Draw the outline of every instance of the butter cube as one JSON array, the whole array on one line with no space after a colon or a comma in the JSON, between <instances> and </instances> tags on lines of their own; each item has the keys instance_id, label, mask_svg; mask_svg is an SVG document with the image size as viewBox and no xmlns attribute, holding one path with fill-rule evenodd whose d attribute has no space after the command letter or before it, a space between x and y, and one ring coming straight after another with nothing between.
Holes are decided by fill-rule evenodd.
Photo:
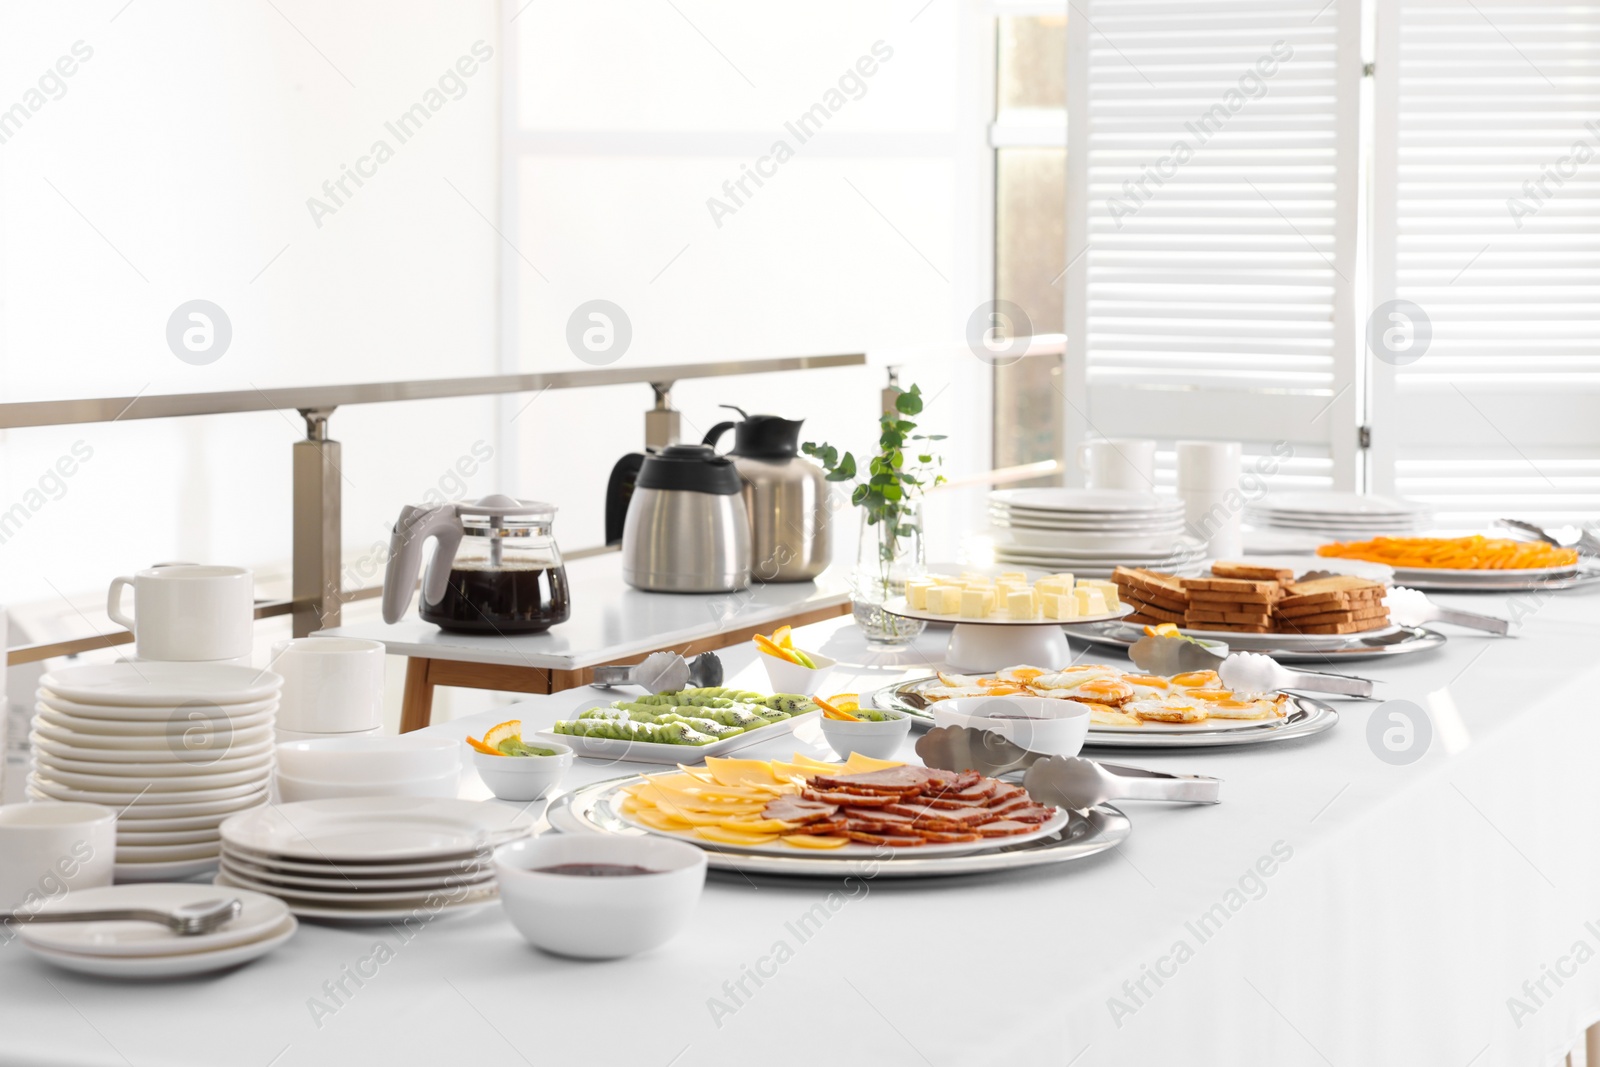
<instances>
[{"instance_id":1,"label":"butter cube","mask_svg":"<svg viewBox=\"0 0 1600 1067\"><path fill-rule=\"evenodd\" d=\"M933 580L925 578L907 580L905 593L908 606L915 610L927 610L927 594L936 584Z\"/></svg>"},{"instance_id":2,"label":"butter cube","mask_svg":"<svg viewBox=\"0 0 1600 1067\"><path fill-rule=\"evenodd\" d=\"M1080 616L1088 616L1106 614L1108 610L1103 592L1096 588L1085 586L1079 586L1073 590L1073 596L1077 603L1077 611Z\"/></svg>"},{"instance_id":3,"label":"butter cube","mask_svg":"<svg viewBox=\"0 0 1600 1067\"><path fill-rule=\"evenodd\" d=\"M1120 600L1116 583L1102 579L1084 579L1080 584L1086 587L1101 590L1108 610L1117 610L1120 605Z\"/></svg>"},{"instance_id":4,"label":"butter cube","mask_svg":"<svg viewBox=\"0 0 1600 1067\"><path fill-rule=\"evenodd\" d=\"M1062 584L1068 589L1072 589L1075 584L1075 576L1069 572L1059 572L1048 576L1048 580L1058 582Z\"/></svg>"},{"instance_id":5,"label":"butter cube","mask_svg":"<svg viewBox=\"0 0 1600 1067\"><path fill-rule=\"evenodd\" d=\"M1026 573L1019 571L1007 571L999 574L996 578L997 581L1009 581L1026 584Z\"/></svg>"},{"instance_id":6,"label":"butter cube","mask_svg":"<svg viewBox=\"0 0 1600 1067\"><path fill-rule=\"evenodd\" d=\"M993 609L995 600L993 591L988 589L976 589L968 587L962 591L960 603L960 613L962 618L987 618Z\"/></svg>"},{"instance_id":7,"label":"butter cube","mask_svg":"<svg viewBox=\"0 0 1600 1067\"><path fill-rule=\"evenodd\" d=\"M1059 620L1069 620L1076 619L1079 613L1077 600L1071 591L1063 593L1047 593L1040 596L1044 614L1047 618Z\"/></svg>"},{"instance_id":8,"label":"butter cube","mask_svg":"<svg viewBox=\"0 0 1600 1067\"><path fill-rule=\"evenodd\" d=\"M926 610L931 613L944 615L957 613L960 608L963 591L959 586L936 586L928 590L925 596Z\"/></svg>"},{"instance_id":9,"label":"butter cube","mask_svg":"<svg viewBox=\"0 0 1600 1067\"><path fill-rule=\"evenodd\" d=\"M1002 578L996 581L994 588L998 603L1006 603L1011 594L1015 592L1028 590L1029 586L1026 581L1019 581Z\"/></svg>"},{"instance_id":10,"label":"butter cube","mask_svg":"<svg viewBox=\"0 0 1600 1067\"><path fill-rule=\"evenodd\" d=\"M1034 590L1039 596L1052 595L1070 594L1072 586L1070 581L1064 583L1054 577L1047 577L1035 583Z\"/></svg>"},{"instance_id":11,"label":"butter cube","mask_svg":"<svg viewBox=\"0 0 1600 1067\"><path fill-rule=\"evenodd\" d=\"M1014 620L1033 620L1037 615L1035 599L1033 592L1025 589L1013 591L1009 594L1006 601L1009 617Z\"/></svg>"}]
</instances>

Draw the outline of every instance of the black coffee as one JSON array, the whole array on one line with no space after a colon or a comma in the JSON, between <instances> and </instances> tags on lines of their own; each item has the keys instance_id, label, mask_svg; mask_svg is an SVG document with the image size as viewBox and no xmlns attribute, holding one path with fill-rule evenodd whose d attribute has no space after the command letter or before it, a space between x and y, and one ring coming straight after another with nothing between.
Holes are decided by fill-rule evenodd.
<instances>
[{"instance_id":1,"label":"black coffee","mask_svg":"<svg viewBox=\"0 0 1600 1067\"><path fill-rule=\"evenodd\" d=\"M492 568L485 562L467 562L452 568L444 596L437 605L429 605L424 596L420 611L421 618L448 631L475 633L538 633L570 618L570 598L565 568L514 563Z\"/></svg>"},{"instance_id":2,"label":"black coffee","mask_svg":"<svg viewBox=\"0 0 1600 1067\"><path fill-rule=\"evenodd\" d=\"M568 863L533 869L539 873L594 877L607 877L641 875L657 873L641 866L604 863Z\"/></svg>"}]
</instances>

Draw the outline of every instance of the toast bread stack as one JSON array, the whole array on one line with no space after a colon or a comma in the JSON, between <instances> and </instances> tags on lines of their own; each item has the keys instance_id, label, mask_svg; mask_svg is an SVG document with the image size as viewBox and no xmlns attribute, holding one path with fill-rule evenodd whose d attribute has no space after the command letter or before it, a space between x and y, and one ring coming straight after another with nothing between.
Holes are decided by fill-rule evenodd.
<instances>
[{"instance_id":1,"label":"toast bread stack","mask_svg":"<svg viewBox=\"0 0 1600 1067\"><path fill-rule=\"evenodd\" d=\"M1182 580L1173 576L1140 568L1119 567L1113 571L1112 580L1117 586L1120 599L1134 607L1134 613L1124 617L1125 622L1153 625L1168 622L1180 625L1184 623L1189 605L1189 599Z\"/></svg>"},{"instance_id":2,"label":"toast bread stack","mask_svg":"<svg viewBox=\"0 0 1600 1067\"><path fill-rule=\"evenodd\" d=\"M1272 633L1323 635L1356 633L1388 627L1390 618L1383 600L1387 588L1381 583L1345 574L1296 583L1293 570L1218 561L1208 577L1180 578L1147 569L1118 567L1112 575L1122 598L1136 610L1123 621L1152 625L1170 622L1190 629L1259 634Z\"/></svg>"}]
</instances>

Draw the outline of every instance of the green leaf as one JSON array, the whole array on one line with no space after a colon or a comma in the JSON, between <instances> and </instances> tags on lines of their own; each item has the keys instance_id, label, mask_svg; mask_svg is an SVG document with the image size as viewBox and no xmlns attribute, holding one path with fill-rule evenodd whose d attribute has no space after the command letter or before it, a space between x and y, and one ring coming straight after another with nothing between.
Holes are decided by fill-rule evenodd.
<instances>
[{"instance_id":1,"label":"green leaf","mask_svg":"<svg viewBox=\"0 0 1600 1067\"><path fill-rule=\"evenodd\" d=\"M933 462L933 456L926 454L922 454L917 457L919 463L926 464Z\"/></svg>"},{"instance_id":2,"label":"green leaf","mask_svg":"<svg viewBox=\"0 0 1600 1067\"><path fill-rule=\"evenodd\" d=\"M900 486L891 484L884 487L882 491L884 496L891 501L897 501L903 499L904 493Z\"/></svg>"},{"instance_id":3,"label":"green leaf","mask_svg":"<svg viewBox=\"0 0 1600 1067\"><path fill-rule=\"evenodd\" d=\"M939 441L947 439L947 435L941 435L927 435L924 439L931 441Z\"/></svg>"},{"instance_id":4,"label":"green leaf","mask_svg":"<svg viewBox=\"0 0 1600 1067\"><path fill-rule=\"evenodd\" d=\"M857 506L861 505L868 493L869 487L863 484L856 486L851 495L851 504Z\"/></svg>"},{"instance_id":5,"label":"green leaf","mask_svg":"<svg viewBox=\"0 0 1600 1067\"><path fill-rule=\"evenodd\" d=\"M920 390L914 385L911 391L900 393L896 398L895 407L901 413L908 415L918 415L923 409L923 402L920 396Z\"/></svg>"}]
</instances>

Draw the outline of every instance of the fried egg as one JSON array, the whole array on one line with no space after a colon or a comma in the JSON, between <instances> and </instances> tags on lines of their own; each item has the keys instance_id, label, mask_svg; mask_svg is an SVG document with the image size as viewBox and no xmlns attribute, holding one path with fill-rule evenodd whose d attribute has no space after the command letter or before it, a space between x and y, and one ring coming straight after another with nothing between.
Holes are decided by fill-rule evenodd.
<instances>
[{"instance_id":1,"label":"fried egg","mask_svg":"<svg viewBox=\"0 0 1600 1067\"><path fill-rule=\"evenodd\" d=\"M1173 685L1185 688L1216 688L1222 685L1219 675L1214 671L1206 670L1182 673L1173 676L1170 680Z\"/></svg>"},{"instance_id":2,"label":"fried egg","mask_svg":"<svg viewBox=\"0 0 1600 1067\"><path fill-rule=\"evenodd\" d=\"M1086 702L1116 706L1124 704L1133 699L1136 693L1134 686L1120 678L1090 678L1066 690L1069 698Z\"/></svg>"},{"instance_id":3,"label":"fried egg","mask_svg":"<svg viewBox=\"0 0 1600 1067\"><path fill-rule=\"evenodd\" d=\"M1173 689L1168 679L1157 676L1129 674L1123 676L1123 680L1134 687L1134 699L1159 699L1167 696L1172 693Z\"/></svg>"},{"instance_id":4,"label":"fried egg","mask_svg":"<svg viewBox=\"0 0 1600 1067\"><path fill-rule=\"evenodd\" d=\"M1061 670L1040 675L1031 684L1037 688L1048 689L1071 689L1087 680L1103 678L1119 679L1121 672L1109 666L1092 664L1083 664L1070 666Z\"/></svg>"},{"instance_id":5,"label":"fried egg","mask_svg":"<svg viewBox=\"0 0 1600 1067\"><path fill-rule=\"evenodd\" d=\"M1203 721L1208 715L1207 706L1199 702L1170 697L1163 699L1148 699L1132 701L1124 706L1123 710L1144 721L1187 723Z\"/></svg>"},{"instance_id":6,"label":"fried egg","mask_svg":"<svg viewBox=\"0 0 1600 1067\"><path fill-rule=\"evenodd\" d=\"M1248 720L1270 718L1280 714L1278 703L1270 699L1240 700L1230 699L1211 701L1204 705L1205 711L1209 717L1221 719L1243 719Z\"/></svg>"},{"instance_id":7,"label":"fried egg","mask_svg":"<svg viewBox=\"0 0 1600 1067\"><path fill-rule=\"evenodd\" d=\"M966 697L979 697L989 695L991 690L981 686L934 686L921 689L921 695L925 698L933 701Z\"/></svg>"},{"instance_id":8,"label":"fried egg","mask_svg":"<svg viewBox=\"0 0 1600 1067\"><path fill-rule=\"evenodd\" d=\"M1009 668L998 672L994 675L995 681L1013 683L1032 684L1035 680L1049 672L1041 668L1025 665Z\"/></svg>"},{"instance_id":9,"label":"fried egg","mask_svg":"<svg viewBox=\"0 0 1600 1067\"><path fill-rule=\"evenodd\" d=\"M1140 726L1142 722L1136 717L1119 709L1100 704L1085 703L1090 713L1090 721L1092 725Z\"/></svg>"}]
</instances>

